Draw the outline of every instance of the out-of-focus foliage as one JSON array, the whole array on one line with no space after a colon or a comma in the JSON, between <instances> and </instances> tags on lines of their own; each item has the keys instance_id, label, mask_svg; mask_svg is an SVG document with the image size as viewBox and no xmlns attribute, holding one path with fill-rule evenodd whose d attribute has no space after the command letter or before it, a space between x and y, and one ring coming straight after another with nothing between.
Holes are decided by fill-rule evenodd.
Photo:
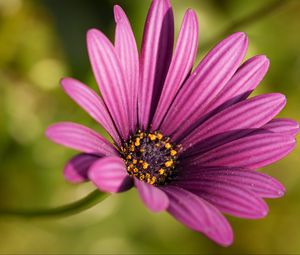
<instances>
[{"instance_id":1,"label":"out-of-focus foliage","mask_svg":"<svg viewBox=\"0 0 300 255\"><path fill-rule=\"evenodd\" d=\"M0 208L32 208L51 207L78 199L94 188L90 184L70 185L63 180L62 171L65 162L75 152L50 143L44 136L44 130L51 123L63 120L71 120L83 123L103 132L99 127L62 92L59 85L59 79L64 76L73 76L96 88L90 69L86 52L85 35L87 29L93 27L101 28L112 40L114 32L112 8L117 1L107 0L72 1L66 0L0 0L0 187ZM95 207L74 217L58 219L28 220L5 217L0 217L0 253L185 253L300 253L300 175L299 171L300 161L298 148L287 158L264 169L284 183L287 190L286 196L276 201L269 200L270 214L263 220L253 221L229 218L235 232L235 243L228 249L219 247L201 235L186 228L174 220L166 213L156 215L147 211L140 201L135 190L119 195L114 195ZM300 0L283 0L283 4L275 10L257 20L253 20L233 30L245 31L249 35L250 44L248 56L265 53L271 60L271 66L269 72L256 93L276 91L286 94L289 103L281 115L300 120L300 35L299 31L300 19ZM190 7L195 9L199 15L200 31L199 58L207 50L206 46L212 46L211 39L222 32L234 22L267 5L273 1L249 0L172 0L178 32L185 9ZM133 24L133 28L139 44L141 40L144 20L150 1L138 0L123 0L118 3L123 6Z\"/></svg>"}]
</instances>

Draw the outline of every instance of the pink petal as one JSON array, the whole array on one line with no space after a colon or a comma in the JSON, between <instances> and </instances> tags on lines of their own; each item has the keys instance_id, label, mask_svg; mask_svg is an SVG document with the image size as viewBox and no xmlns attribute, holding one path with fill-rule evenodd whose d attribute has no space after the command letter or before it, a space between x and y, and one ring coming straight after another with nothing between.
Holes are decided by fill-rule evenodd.
<instances>
[{"instance_id":1,"label":"pink petal","mask_svg":"<svg viewBox=\"0 0 300 255\"><path fill-rule=\"evenodd\" d=\"M208 181L209 182L215 181L225 183L232 184L241 188L244 188L253 192L258 196L266 198L277 198L283 196L285 192L285 188L280 182L268 175L261 173L249 170L231 169L229 168L215 167L213 168L201 168L183 169L182 173L178 179L182 182L186 180L200 180L204 182Z\"/></svg>"},{"instance_id":2,"label":"pink petal","mask_svg":"<svg viewBox=\"0 0 300 255\"><path fill-rule=\"evenodd\" d=\"M277 93L267 94L254 97L236 104L217 114L212 117L207 121L197 128L181 142L185 151L185 154L193 154L206 151L221 144L224 144L230 141L235 140L252 132L254 129L259 128L275 117L283 108L285 106L286 100L284 95Z\"/></svg>"},{"instance_id":3,"label":"pink petal","mask_svg":"<svg viewBox=\"0 0 300 255\"><path fill-rule=\"evenodd\" d=\"M247 47L247 38L245 34L241 33L235 33L224 40L220 43L212 50L208 54L201 62L185 83L179 92L170 108L162 125L161 130L164 134L171 135L176 142L180 137L184 136L184 133L191 129L193 129L197 122L202 116L209 104L213 101L216 96L223 88L230 79L237 69L245 55ZM181 122L184 118L185 122Z\"/></svg>"},{"instance_id":4,"label":"pink petal","mask_svg":"<svg viewBox=\"0 0 300 255\"><path fill-rule=\"evenodd\" d=\"M99 156L97 156L90 154L79 154L72 158L66 165L64 169L64 176L66 180L72 183L82 183L80 182L88 181L88 174L87 174L90 167L93 163L99 159Z\"/></svg>"},{"instance_id":5,"label":"pink petal","mask_svg":"<svg viewBox=\"0 0 300 255\"><path fill-rule=\"evenodd\" d=\"M249 169L256 169L265 166L281 159L291 152L295 146L295 141L294 137L271 133L261 134L250 135L223 145L205 153L191 158L189 160L191 165L206 166L213 166L236 167L243 167Z\"/></svg>"},{"instance_id":6,"label":"pink petal","mask_svg":"<svg viewBox=\"0 0 300 255\"><path fill-rule=\"evenodd\" d=\"M289 135L296 136L299 132L299 123L293 120L289 119L281 118L277 118L279 119L274 119L269 122L260 129L264 130L269 131L276 133L279 133L283 135Z\"/></svg>"},{"instance_id":7,"label":"pink petal","mask_svg":"<svg viewBox=\"0 0 300 255\"><path fill-rule=\"evenodd\" d=\"M224 246L228 246L232 243L233 239L233 233L231 227L226 219L214 206L192 193L179 187L172 186L168 186L163 188L166 192L170 200L170 204L168 210L176 219L184 224L193 230L201 232L219 244Z\"/></svg>"},{"instance_id":8,"label":"pink petal","mask_svg":"<svg viewBox=\"0 0 300 255\"><path fill-rule=\"evenodd\" d=\"M140 66L140 91L138 101L140 127L145 130L148 128L149 122L152 118L159 99L169 66L171 60L174 40L174 25L173 14L169 0L153 0L147 18L145 25L141 51Z\"/></svg>"},{"instance_id":9,"label":"pink petal","mask_svg":"<svg viewBox=\"0 0 300 255\"><path fill-rule=\"evenodd\" d=\"M104 138L94 131L82 125L70 122L63 122L57 123L52 125L47 128L46 133L47 138L54 142L73 149L81 151L86 153L95 154L100 156L109 155L118 155L118 153L114 147Z\"/></svg>"},{"instance_id":10,"label":"pink petal","mask_svg":"<svg viewBox=\"0 0 300 255\"><path fill-rule=\"evenodd\" d=\"M135 178L135 180L134 178L136 188L137 188L141 198L145 204L150 210L154 212L158 212L166 210L169 204L169 200L165 192L154 186L145 182L139 180Z\"/></svg>"},{"instance_id":11,"label":"pink petal","mask_svg":"<svg viewBox=\"0 0 300 255\"><path fill-rule=\"evenodd\" d=\"M216 97L214 101L206 109L204 117L198 121L199 124L210 117L219 112L234 104L243 100L247 98L261 81L265 75L269 67L269 61L264 55L258 55L260 56L255 56L246 61L237 71L234 75L224 87L220 93Z\"/></svg>"},{"instance_id":12,"label":"pink petal","mask_svg":"<svg viewBox=\"0 0 300 255\"><path fill-rule=\"evenodd\" d=\"M129 135L129 124L128 120L129 90L122 68L121 64L113 46L109 40L99 31L95 29L88 30L87 39L87 43L90 60L97 83L103 96L104 101L110 112L115 124L123 139L126 140Z\"/></svg>"},{"instance_id":13,"label":"pink petal","mask_svg":"<svg viewBox=\"0 0 300 255\"><path fill-rule=\"evenodd\" d=\"M139 78L139 60L138 51L134 35L128 19L125 13L120 6L116 5L114 7L114 14L116 23L115 42L115 46L116 52L119 57L124 72L128 87L129 101L128 110L129 108L129 120L130 128L131 132L135 132L137 123L137 93Z\"/></svg>"},{"instance_id":14,"label":"pink petal","mask_svg":"<svg viewBox=\"0 0 300 255\"><path fill-rule=\"evenodd\" d=\"M128 174L123 160L119 157L105 157L100 159L93 164L90 169L88 173L89 178L101 191L114 193L118 192L122 192L130 189L133 185L132 178Z\"/></svg>"},{"instance_id":15,"label":"pink petal","mask_svg":"<svg viewBox=\"0 0 300 255\"><path fill-rule=\"evenodd\" d=\"M197 53L198 45L198 20L196 15L193 10L188 10L185 15L178 38L176 47L170 66L165 82L158 106L157 107L152 123L152 130L158 130L161 123L166 113L177 93L187 76L190 72L193 66L195 58Z\"/></svg>"},{"instance_id":16,"label":"pink petal","mask_svg":"<svg viewBox=\"0 0 300 255\"><path fill-rule=\"evenodd\" d=\"M268 212L268 207L264 200L257 196L252 192L244 188L233 183L222 182L222 180L218 179L207 179L195 178L194 176L190 176L190 178L186 178L181 180L176 181L173 185L177 185L184 189L186 189L195 194L201 197L209 202L215 206L221 211L237 217L254 219L259 218L265 217Z\"/></svg>"},{"instance_id":17,"label":"pink petal","mask_svg":"<svg viewBox=\"0 0 300 255\"><path fill-rule=\"evenodd\" d=\"M65 92L82 108L93 118L106 129L116 143L120 146L120 138L114 126L114 124L105 105L104 105L103 101L100 96L97 95L97 93L79 81L71 78L65 78L60 81Z\"/></svg>"}]
</instances>

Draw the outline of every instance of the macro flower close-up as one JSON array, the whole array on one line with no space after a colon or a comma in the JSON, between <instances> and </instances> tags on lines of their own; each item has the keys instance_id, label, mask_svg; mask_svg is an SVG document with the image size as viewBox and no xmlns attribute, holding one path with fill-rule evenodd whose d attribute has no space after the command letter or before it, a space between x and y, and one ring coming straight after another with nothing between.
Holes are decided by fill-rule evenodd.
<instances>
[{"instance_id":1,"label":"macro flower close-up","mask_svg":"<svg viewBox=\"0 0 300 255\"><path fill-rule=\"evenodd\" d=\"M90 29L87 33L87 45L89 57L95 78L102 96L97 93L76 79L66 78L61 80L63 90L82 108L106 130L112 139L112 143L99 134L85 126L70 122L63 122L52 125L46 131L47 137L53 141L81 152L67 163L64 170L65 179L74 183L90 181L101 191L113 193L125 191L135 186L144 204L153 212L167 211L176 219L188 227L205 235L220 245L229 246L233 241L233 232L223 213L243 218L256 219L266 217L269 208L263 198L277 198L283 196L285 189L281 183L270 176L257 170L281 159L291 152L295 146L295 136L299 130L298 122L285 118L274 118L286 105L285 95L278 93L272 93L255 96L249 96L266 74L270 62L265 55L257 55L244 61L248 45L247 35L241 32L237 32L225 38L208 52L198 65L194 63L198 48L198 22L196 13L190 9L185 13L174 49L174 21L172 9L169 0L153 0L146 20L140 54L128 18L120 6L114 6L114 16L116 24L114 44L98 29Z\"/></svg>"},{"instance_id":2,"label":"macro flower close-up","mask_svg":"<svg viewBox=\"0 0 300 255\"><path fill-rule=\"evenodd\" d=\"M0 254L240 254L300 254L300 248L300 188L298 135L300 131L300 33L300 0L185 0L72 0L0 0Z\"/></svg>"}]
</instances>

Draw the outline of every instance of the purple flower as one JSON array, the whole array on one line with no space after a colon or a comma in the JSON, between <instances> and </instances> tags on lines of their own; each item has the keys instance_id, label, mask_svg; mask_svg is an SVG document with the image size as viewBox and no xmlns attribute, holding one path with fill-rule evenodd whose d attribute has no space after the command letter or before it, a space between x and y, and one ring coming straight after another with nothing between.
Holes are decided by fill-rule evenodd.
<instances>
[{"instance_id":1,"label":"purple flower","mask_svg":"<svg viewBox=\"0 0 300 255\"><path fill-rule=\"evenodd\" d=\"M268 207L262 198L277 198L284 194L284 187L276 180L255 170L279 160L292 151L295 146L295 136L299 130L298 122L287 119L273 119L284 107L286 100L282 94L274 93L247 98L267 73L269 62L265 56L254 56L241 65L247 50L247 36L243 33L236 33L229 36L212 49L192 72L198 45L198 27L196 13L190 9L185 14L175 48L173 53L174 33L174 24L171 6L168 0L153 0L146 21L140 57L130 24L123 10L117 5L114 9L116 25L115 41L114 45L99 31L95 29L89 30L87 36L88 52L95 77L101 91L102 97L80 82L71 78L66 78L61 81L64 91L93 118L105 128L113 140L113 145L100 135L88 128L78 124L66 122L50 126L47 131L48 138L55 142L83 152L70 160L65 167L64 176L69 182L78 183L91 180L102 192L121 192L135 186L146 206L154 212L167 211L179 221L194 230L201 232L219 244L226 246L231 244L233 239L232 229L222 213L253 219L264 217L268 211Z\"/></svg>"}]
</instances>

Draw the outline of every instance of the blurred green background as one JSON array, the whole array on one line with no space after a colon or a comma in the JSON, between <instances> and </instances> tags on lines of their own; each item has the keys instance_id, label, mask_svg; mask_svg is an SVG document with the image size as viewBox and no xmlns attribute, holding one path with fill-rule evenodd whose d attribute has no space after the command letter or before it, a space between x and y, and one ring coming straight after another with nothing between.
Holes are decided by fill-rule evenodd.
<instances>
[{"instance_id":1,"label":"blurred green background","mask_svg":"<svg viewBox=\"0 0 300 255\"><path fill-rule=\"evenodd\" d=\"M62 175L62 171L65 161L76 152L53 144L44 137L44 130L51 123L63 120L74 121L85 124L103 132L88 116L67 97L59 87L59 79L64 76L73 76L96 88L89 66L85 42L85 35L88 28L97 27L113 39L114 25L112 10L114 4L119 3L126 11L132 23L139 46L141 40L143 25L150 1L138 0L94 0L0 0L0 183L0 208L41 208L52 207L74 201L84 196L93 189L92 184L72 185L65 182ZM166 213L151 214L143 205L134 189L123 194L111 196L93 208L75 216L58 219L25 219L0 216L0 253L65 253L139 253L217 253L222 254L231 253L300 253L300 191L299 156L300 148L298 148L284 160L263 169L286 185L287 193L283 198L275 201L269 200L270 212L265 219L253 221L229 217L235 233L235 243L230 247L225 249L216 245L198 233L192 231L177 222ZM258 54L266 54L272 62L269 72L256 93L281 92L287 96L288 102L286 109L279 115L300 120L300 0L267 1L253 0L172 0L176 23L177 33L184 13L187 8L194 8L199 15L200 35L199 59L212 46L221 35L236 31L244 31L248 34L250 43L248 57Z\"/></svg>"}]
</instances>

